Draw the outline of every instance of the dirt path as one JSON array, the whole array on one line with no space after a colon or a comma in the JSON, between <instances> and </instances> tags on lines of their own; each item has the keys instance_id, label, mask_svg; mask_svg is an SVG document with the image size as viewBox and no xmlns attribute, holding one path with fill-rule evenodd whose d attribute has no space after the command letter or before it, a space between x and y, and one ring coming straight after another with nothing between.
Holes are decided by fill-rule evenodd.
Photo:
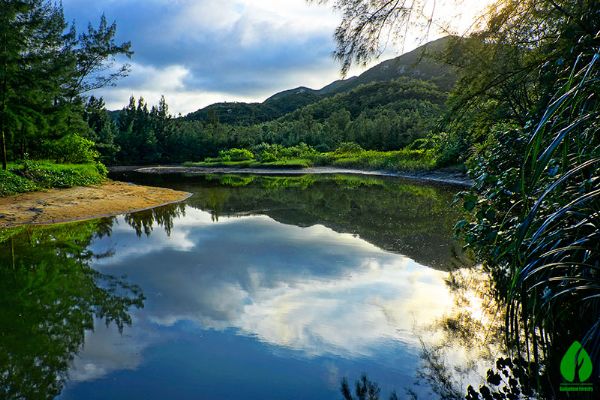
<instances>
[{"instance_id":1,"label":"dirt path","mask_svg":"<svg viewBox=\"0 0 600 400\"><path fill-rule=\"evenodd\" d=\"M101 185L86 187L78 187L66 189L54 189L43 192L35 192L0 198L0 228L26 224L46 224L90 219L133 212L182 201L192 195L188 193L168 189L135 185L121 182L108 182Z\"/></svg>"}]
</instances>

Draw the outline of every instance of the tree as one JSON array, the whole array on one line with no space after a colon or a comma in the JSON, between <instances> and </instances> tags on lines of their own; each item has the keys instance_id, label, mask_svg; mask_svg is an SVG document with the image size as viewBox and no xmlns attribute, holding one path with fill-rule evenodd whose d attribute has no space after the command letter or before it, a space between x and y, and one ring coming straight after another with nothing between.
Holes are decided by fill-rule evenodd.
<instances>
[{"instance_id":1,"label":"tree","mask_svg":"<svg viewBox=\"0 0 600 400\"><path fill-rule=\"evenodd\" d=\"M113 86L118 79L127 76L130 70L130 64L123 64L115 68L117 54L130 58L132 54L130 41L118 44L114 41L116 33L116 23L108 24L105 16L102 15L97 29L89 24L86 32L77 36L73 26L67 37L68 42L66 49L75 59L75 68L71 71L70 80L66 88L68 97L72 100L84 93L107 86Z\"/></svg>"},{"instance_id":2,"label":"tree","mask_svg":"<svg viewBox=\"0 0 600 400\"><path fill-rule=\"evenodd\" d=\"M373 58L382 54L383 42L390 38L401 41L405 38L410 28L414 32L420 32L421 39L425 40L432 25L437 17L436 10L437 0L306 0L310 3L333 3L333 7L341 12L342 20L335 32L337 47L334 55L341 63L341 69L343 76L348 72L353 63L365 64ZM460 0L445 0L440 3L454 5L460 4ZM436 25L443 24L443 21L436 20Z\"/></svg>"},{"instance_id":3,"label":"tree","mask_svg":"<svg viewBox=\"0 0 600 400\"><path fill-rule=\"evenodd\" d=\"M14 140L15 131L21 130L25 126L45 125L45 110L59 91L59 79L50 78L62 69L66 61L61 52L63 38L62 33L65 26L61 10L42 1L29 1L3 0L2 5L2 14L0 14L0 35L2 42L0 49L0 150L3 170L7 168L7 140Z\"/></svg>"},{"instance_id":4,"label":"tree","mask_svg":"<svg viewBox=\"0 0 600 400\"><path fill-rule=\"evenodd\" d=\"M0 36L2 40L0 47L0 155L3 170L7 167L8 155L15 156L17 145L21 146L21 154L28 145L27 137L31 135L38 136L49 134L51 139L56 139L84 126L81 116L83 106L82 95L90 90L112 84L117 79L127 74L128 66L124 65L113 72L115 56L119 54L131 56L130 43L118 45L114 42L116 26L107 24L106 19L102 17L98 29L89 26L87 32L78 36L73 25L67 30L62 7L48 0L1 0L2 11L0 18ZM41 150L39 146L34 146L34 150ZM16 140L20 132L21 138Z\"/></svg>"},{"instance_id":5,"label":"tree","mask_svg":"<svg viewBox=\"0 0 600 400\"><path fill-rule=\"evenodd\" d=\"M103 98L97 98L91 95L85 107L84 117L91 131L89 137L95 144L97 149L100 153L102 162L106 164L110 164L115 162L116 155L119 150L119 146L115 144L115 138L117 131L117 126L106 110Z\"/></svg>"}]
</instances>

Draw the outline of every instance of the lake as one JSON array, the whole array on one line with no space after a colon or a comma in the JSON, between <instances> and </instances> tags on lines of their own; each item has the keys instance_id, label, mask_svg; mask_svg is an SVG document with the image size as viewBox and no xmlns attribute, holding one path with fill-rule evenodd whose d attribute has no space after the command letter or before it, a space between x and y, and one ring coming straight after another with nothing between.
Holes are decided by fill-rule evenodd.
<instances>
[{"instance_id":1,"label":"lake","mask_svg":"<svg viewBox=\"0 0 600 400\"><path fill-rule=\"evenodd\" d=\"M121 179L193 192L185 203L112 218L50 226L16 228L0 232L0 387L0 394L8 398L53 399L339 399L342 377L352 383L364 373L381 387L382 399L395 389L402 399L408 393L419 398L436 398L435 357L442 357L450 375L479 376L483 354L474 345L477 317L482 318L481 303L465 284L470 263L453 236L453 227L461 213L450 204L459 188L390 178L341 175L277 177L241 175L175 176L145 176L125 173Z\"/></svg>"}]
</instances>

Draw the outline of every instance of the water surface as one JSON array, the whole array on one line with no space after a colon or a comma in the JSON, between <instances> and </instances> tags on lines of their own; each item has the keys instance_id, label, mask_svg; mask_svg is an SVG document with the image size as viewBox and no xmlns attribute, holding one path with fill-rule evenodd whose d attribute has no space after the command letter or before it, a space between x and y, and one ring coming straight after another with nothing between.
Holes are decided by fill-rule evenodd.
<instances>
[{"instance_id":1,"label":"water surface","mask_svg":"<svg viewBox=\"0 0 600 400\"><path fill-rule=\"evenodd\" d=\"M450 206L457 189L384 178L341 176L266 177L242 176L168 177L145 178L147 183L166 186L195 193L186 203L120 217L47 227L11 229L0 233L1 294L0 383L7 397L78 399L338 399L341 378L357 379L363 372L380 384L383 392L411 390L421 398L435 397L428 385L416 382L425 344L441 335L432 328L455 308L455 295L447 286L448 272L468 263L453 238L452 227L460 214ZM450 362L457 365L465 364L467 350L455 347Z\"/></svg>"}]
</instances>

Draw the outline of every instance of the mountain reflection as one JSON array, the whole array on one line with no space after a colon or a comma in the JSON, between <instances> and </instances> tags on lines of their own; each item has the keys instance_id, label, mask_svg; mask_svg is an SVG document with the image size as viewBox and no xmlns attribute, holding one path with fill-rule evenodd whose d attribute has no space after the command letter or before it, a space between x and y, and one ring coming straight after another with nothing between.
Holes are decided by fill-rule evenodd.
<instances>
[{"instance_id":1,"label":"mountain reflection","mask_svg":"<svg viewBox=\"0 0 600 400\"><path fill-rule=\"evenodd\" d=\"M129 313L130 307L142 308L144 299L140 288L115 277L98 272L90 267L96 253L86 249L94 237L101 237L109 233L113 222L109 219L91 222L34 228L17 228L0 232L0 399L52 399L60 393L67 379L69 366L74 356L83 347L85 332L93 329L95 318L116 326L119 332L132 322Z\"/></svg>"},{"instance_id":2,"label":"mountain reflection","mask_svg":"<svg viewBox=\"0 0 600 400\"><path fill-rule=\"evenodd\" d=\"M153 322L171 326L181 320L192 320L207 328L222 329L232 327L274 344L302 350L308 354L368 355L370 348L383 337L410 340L404 333L410 330L417 313L436 314L449 301L441 291L434 299L428 293L444 288L443 273L420 266L406 257L386 252L352 235L342 235L322 226L303 228L275 223L267 217L223 218L219 224L212 224L207 213L190 209L183 218L177 220L172 235L177 235L178 241L165 241L165 234L155 234L141 243L128 243L132 238L128 231L116 230L112 237L95 242L94 248L101 252L118 242L125 248L135 248L135 253L116 253L113 259L103 260L101 269L125 274L142 286L147 294L160 294L160 300L150 301L144 313L150 314ZM427 320L436 315L420 315Z\"/></svg>"},{"instance_id":3,"label":"mountain reflection","mask_svg":"<svg viewBox=\"0 0 600 400\"><path fill-rule=\"evenodd\" d=\"M172 175L167 176L125 173L120 175L120 179L131 179L148 184L164 185L195 194L186 202L189 206L210 212L214 221L224 216L266 215L281 223L305 227L319 224L324 225L338 232L354 234L382 249L405 255L423 265L446 271L472 264L462 253L460 244L454 239L453 226L460 218L461 211L452 207L453 198L457 190L439 185L434 186L392 178L339 175L324 175L286 176L218 175L196 176Z\"/></svg>"}]
</instances>

